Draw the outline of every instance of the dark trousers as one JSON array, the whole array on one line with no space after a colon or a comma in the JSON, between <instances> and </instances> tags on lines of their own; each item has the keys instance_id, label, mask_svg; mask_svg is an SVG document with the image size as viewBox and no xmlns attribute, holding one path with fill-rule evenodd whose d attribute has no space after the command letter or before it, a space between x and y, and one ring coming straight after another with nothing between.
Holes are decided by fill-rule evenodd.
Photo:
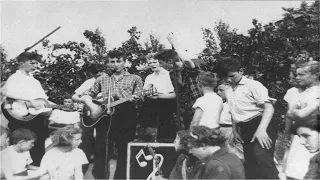
<instances>
[{"instance_id":1,"label":"dark trousers","mask_svg":"<svg viewBox=\"0 0 320 180\"><path fill-rule=\"evenodd\" d=\"M39 166L40 166L41 160L45 152L45 139L47 138L48 132L48 117L46 116L38 115L38 116L33 119L33 120L25 122L23 121L17 121L15 120L9 121L8 126L9 128L12 132L20 128L28 129L34 132L37 136L37 140L34 145L34 147L30 150L30 154L33 161L32 165Z\"/></svg>"},{"instance_id":2,"label":"dark trousers","mask_svg":"<svg viewBox=\"0 0 320 180\"><path fill-rule=\"evenodd\" d=\"M108 146L108 154L113 151L113 143L118 151L118 156L116 170L114 177L114 179L126 179L126 171L127 149L127 144L134 139L136 128L137 112L135 107L133 103L127 102L117 107L115 112L112 116L111 127L108 136L108 142L107 139L107 133L109 125L108 118L103 118L96 126L96 140L94 148L94 161L93 174L96 179L104 179L109 178L110 170L109 164L110 156L107 155L106 147Z\"/></svg>"},{"instance_id":3,"label":"dark trousers","mask_svg":"<svg viewBox=\"0 0 320 180\"><path fill-rule=\"evenodd\" d=\"M94 128L96 127L84 127L82 123L80 123L80 126L82 130L82 139L81 137L82 142L79 147L81 149L82 149L86 156L89 162L91 156L94 152L95 141L94 136ZM82 166L83 173L84 175L87 171L89 167L89 164L86 164ZM99 124L101 123L96 123Z\"/></svg>"},{"instance_id":4,"label":"dark trousers","mask_svg":"<svg viewBox=\"0 0 320 180\"><path fill-rule=\"evenodd\" d=\"M174 138L176 134L177 128L173 118L173 113L176 112L176 108L175 99L154 99L146 98L142 106L140 113L140 118L143 119L142 122L142 126L146 127L157 128L158 134L158 138Z\"/></svg>"},{"instance_id":5,"label":"dark trousers","mask_svg":"<svg viewBox=\"0 0 320 180\"><path fill-rule=\"evenodd\" d=\"M275 143L277 135L277 123L272 119L267 129L267 133L270 139L272 140L271 149L267 149L263 148L257 140L251 143L250 142L259 125L261 120L261 116L260 116L253 119L248 122L244 122L238 123L240 130L241 137L244 141L243 146L245 162L244 165L246 173L246 178L251 179L279 179L278 173L279 173L277 169L274 161L274 157Z\"/></svg>"}]
</instances>

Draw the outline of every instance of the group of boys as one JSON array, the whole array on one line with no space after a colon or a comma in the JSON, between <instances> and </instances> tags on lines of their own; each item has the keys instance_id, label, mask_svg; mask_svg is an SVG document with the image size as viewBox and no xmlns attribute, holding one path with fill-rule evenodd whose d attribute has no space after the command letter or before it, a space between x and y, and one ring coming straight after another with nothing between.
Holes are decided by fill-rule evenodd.
<instances>
[{"instance_id":1,"label":"group of boys","mask_svg":"<svg viewBox=\"0 0 320 180\"><path fill-rule=\"evenodd\" d=\"M189 129L196 125L205 125L215 128L222 126L228 127L232 126L234 138L243 143L244 163L247 178L260 179L278 179L278 172L274 160L274 153L278 122L272 119L274 111L274 99L270 98L267 89L259 82L245 77L238 59L228 58L222 62L225 74L220 74L221 78L225 78L231 87L226 90L226 97L230 112L225 113L232 121L213 125L202 119L218 118L209 113L204 108L208 106L207 97L213 99L214 104L218 103L223 107L223 101L213 92L213 88L217 86L217 75L213 75L207 82L200 82L198 77L200 70L186 54L185 50L181 47L175 36L171 33L168 37L169 42L174 46L175 50L160 51L147 61L154 73L147 78L145 85L139 76L128 73L125 69L126 58L124 53L119 51L109 51L108 56L108 65L112 68L113 74L107 74L96 71L91 74L92 79L83 84L83 88L76 92L72 99L85 104L92 103L89 97L95 97L99 94L104 98L108 97L110 88L112 97L125 98L132 95L130 101L120 104L113 116L111 124L107 119L103 119L94 126L96 133L95 141L93 144L93 128L83 128L83 142L81 146L89 160L91 151L94 146L94 165L92 173L95 178L100 179L109 178L109 172L108 161L110 157L106 150L112 151L113 143L118 151L117 165L114 179L126 179L126 171L127 145L135 136L138 113L134 102L142 101L141 92L145 89L154 86L159 90L157 94L149 96L147 101L153 109L159 109L158 103L162 103L161 107L166 107L169 100L179 96L185 127ZM48 99L39 81L34 78L31 73L36 67L38 56L33 53L22 53L17 59L21 68L7 80L5 94L8 97L27 101L36 107L40 104L34 99L41 98ZM11 131L21 128L29 129L35 133L38 138L30 152L34 165L39 166L40 162L45 150L44 141L47 136L47 116L41 115L28 122L18 121L10 121L8 126ZM165 126L165 120L168 116L166 111L160 113L163 117L157 122L149 122L152 127ZM157 78L161 80L167 84L157 83ZM171 86L176 79L178 87ZM172 71L174 62L177 72ZM109 141L108 148L106 144L107 137ZM224 109L220 108L219 115Z\"/></svg>"}]
</instances>

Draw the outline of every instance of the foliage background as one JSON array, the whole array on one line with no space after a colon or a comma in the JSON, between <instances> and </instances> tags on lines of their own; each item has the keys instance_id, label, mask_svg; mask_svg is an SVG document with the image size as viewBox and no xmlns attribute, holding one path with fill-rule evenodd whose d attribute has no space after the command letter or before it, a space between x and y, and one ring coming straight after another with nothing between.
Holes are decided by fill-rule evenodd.
<instances>
[{"instance_id":1,"label":"foliage background","mask_svg":"<svg viewBox=\"0 0 320 180\"><path fill-rule=\"evenodd\" d=\"M279 20L262 25L258 20L252 19L252 28L248 30L248 34L240 34L226 23L221 20L217 22L214 27L202 27L203 39L206 44L206 48L199 54L199 58L194 61L204 70L219 72L220 70L218 66L219 62L223 61L223 57L234 56L239 58L246 74L247 75L263 83L269 90L270 96L277 99L275 118L281 120L280 127L283 131L283 118L286 110L286 106L283 100L284 93L290 88L289 80L290 64L299 59L309 60L310 58L319 61L319 19L320 15L319 10L319 1L315 1L311 3L302 2L299 8L283 8L283 17ZM42 49L38 51L43 57L38 69L34 75L43 85L51 101L58 103L62 103L63 97L72 95L75 89L81 85L81 83L87 79L86 70L88 64L93 62L106 65L106 55L108 51L106 47L107 42L99 28L92 30L86 30L83 34L90 44L80 42L70 41L60 44L52 44L47 40L42 43ZM144 79L150 72L145 66L145 56L146 54L165 48L153 35L149 35L149 40L143 44L139 43L139 39L142 33L137 27L132 27L127 31L131 37L120 45L122 46L114 49L122 50L126 53L128 61L127 67L129 72L139 75ZM15 59L8 60L4 46L0 46L1 54L1 81L4 81L19 67ZM216 43L215 36L219 39Z\"/></svg>"}]
</instances>

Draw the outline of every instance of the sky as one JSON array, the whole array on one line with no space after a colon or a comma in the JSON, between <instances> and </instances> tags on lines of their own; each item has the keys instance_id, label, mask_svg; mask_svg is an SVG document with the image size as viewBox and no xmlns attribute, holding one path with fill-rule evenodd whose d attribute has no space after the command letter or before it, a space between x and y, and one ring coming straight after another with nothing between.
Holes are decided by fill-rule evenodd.
<instances>
[{"instance_id":1,"label":"sky","mask_svg":"<svg viewBox=\"0 0 320 180\"><path fill-rule=\"evenodd\" d=\"M252 19L256 19L263 24L280 19L283 13L282 7L299 7L301 1L225 1L203 0L177 0L173 1L165 0L158 1L152 0L138 1L136 0L128 1L25 1L13 1L1 0L1 32L0 41L7 51L9 59L15 57L22 52L27 47L32 45L53 30L59 26L62 28L47 38L52 43L60 43L73 41L89 43L82 34L86 30L94 30L99 27L106 39L107 48L110 49L121 46L122 42L126 41L129 37L127 30L134 26L143 33L140 39L142 45L147 39L150 34L154 34L166 47L170 47L166 37L168 33L173 32L179 36L180 40L194 57L205 47L202 35L201 28L212 28L220 19L227 23L239 33L247 34L248 29L252 28ZM35 49L41 48L41 43L34 48Z\"/></svg>"}]
</instances>

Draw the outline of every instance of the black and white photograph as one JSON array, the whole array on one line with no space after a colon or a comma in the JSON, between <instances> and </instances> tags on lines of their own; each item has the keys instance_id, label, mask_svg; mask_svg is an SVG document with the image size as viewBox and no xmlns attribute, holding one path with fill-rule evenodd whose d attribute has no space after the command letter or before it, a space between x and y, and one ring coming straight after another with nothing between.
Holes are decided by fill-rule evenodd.
<instances>
[{"instance_id":1,"label":"black and white photograph","mask_svg":"<svg viewBox=\"0 0 320 180\"><path fill-rule=\"evenodd\" d=\"M189 179L259 179L298 180L320 179L320 0L301 1L185 0L168 1L137 0L68 1L64 0L40 1L22 1L0 0L1 101L0 120L0 179L13 180L31 180L142 179L146 180Z\"/></svg>"}]
</instances>

